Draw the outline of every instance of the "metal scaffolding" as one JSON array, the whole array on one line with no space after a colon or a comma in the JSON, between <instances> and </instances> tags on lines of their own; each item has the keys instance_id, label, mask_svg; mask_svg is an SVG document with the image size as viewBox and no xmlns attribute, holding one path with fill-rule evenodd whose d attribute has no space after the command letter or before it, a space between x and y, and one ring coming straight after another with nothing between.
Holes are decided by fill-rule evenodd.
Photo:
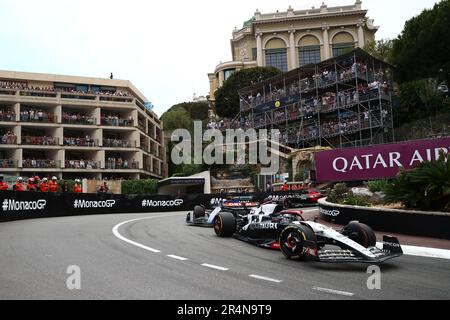
<instances>
[{"instance_id":1,"label":"metal scaffolding","mask_svg":"<svg viewBox=\"0 0 450 320\"><path fill-rule=\"evenodd\" d=\"M299 149L317 146L329 146L333 148L353 147L393 142L395 138L393 125L392 102L392 66L377 59L359 48L340 56L315 64L308 65L243 89L239 91L240 101L240 112L234 120L233 127L280 130L280 143Z\"/></svg>"}]
</instances>

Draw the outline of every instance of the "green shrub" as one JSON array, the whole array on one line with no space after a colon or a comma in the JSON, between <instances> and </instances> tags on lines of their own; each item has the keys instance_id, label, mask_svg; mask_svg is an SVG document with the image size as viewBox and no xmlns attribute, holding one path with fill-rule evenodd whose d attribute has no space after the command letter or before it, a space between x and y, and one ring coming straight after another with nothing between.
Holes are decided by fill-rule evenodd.
<instances>
[{"instance_id":1,"label":"green shrub","mask_svg":"<svg viewBox=\"0 0 450 320\"><path fill-rule=\"evenodd\" d=\"M400 202L408 208L422 210L445 211L449 211L450 207L450 155L441 154L439 160L432 162L424 162L414 169L410 171L401 171L393 182L388 184L383 191L386 196L386 201L393 203Z\"/></svg>"},{"instance_id":2,"label":"green shrub","mask_svg":"<svg viewBox=\"0 0 450 320\"><path fill-rule=\"evenodd\" d=\"M342 201L349 191L349 189L345 183L337 183L329 193L327 199L329 202L336 203L340 203L340 201Z\"/></svg>"},{"instance_id":3,"label":"green shrub","mask_svg":"<svg viewBox=\"0 0 450 320\"><path fill-rule=\"evenodd\" d=\"M377 180L375 181L371 181L368 183L368 187L369 189L372 193L379 192L383 191L389 183L389 181L387 180Z\"/></svg>"},{"instance_id":4,"label":"green shrub","mask_svg":"<svg viewBox=\"0 0 450 320\"><path fill-rule=\"evenodd\" d=\"M149 194L157 194L158 188L158 180L152 179L150 180L123 180L122 183L122 194L128 195L129 194L145 195Z\"/></svg>"},{"instance_id":5,"label":"green shrub","mask_svg":"<svg viewBox=\"0 0 450 320\"><path fill-rule=\"evenodd\" d=\"M371 206L370 200L368 196L355 195L353 192L349 192L339 203L339 204L348 205L358 206L369 207Z\"/></svg>"}]
</instances>

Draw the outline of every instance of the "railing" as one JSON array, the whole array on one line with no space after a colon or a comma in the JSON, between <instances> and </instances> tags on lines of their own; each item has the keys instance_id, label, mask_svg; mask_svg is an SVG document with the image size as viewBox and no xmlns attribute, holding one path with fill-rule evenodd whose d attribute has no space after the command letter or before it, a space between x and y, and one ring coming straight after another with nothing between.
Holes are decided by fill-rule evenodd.
<instances>
[{"instance_id":1,"label":"railing","mask_svg":"<svg viewBox=\"0 0 450 320\"><path fill-rule=\"evenodd\" d=\"M111 102L128 103L132 103L134 98L129 96L123 96L105 95L100 95L99 100L102 101Z\"/></svg>"},{"instance_id":2,"label":"railing","mask_svg":"<svg viewBox=\"0 0 450 320\"><path fill-rule=\"evenodd\" d=\"M83 116L80 117L76 116L77 117L69 116L63 116L62 120L63 124L67 124L86 125L97 125L96 118L87 117Z\"/></svg>"},{"instance_id":3,"label":"railing","mask_svg":"<svg viewBox=\"0 0 450 320\"><path fill-rule=\"evenodd\" d=\"M64 99L69 99L86 100L96 100L97 96L94 94L70 92L62 92L61 94L61 98Z\"/></svg>"},{"instance_id":4,"label":"railing","mask_svg":"<svg viewBox=\"0 0 450 320\"><path fill-rule=\"evenodd\" d=\"M127 140L109 139L103 139L103 147L114 148L132 148L136 147L136 141L134 140Z\"/></svg>"},{"instance_id":5,"label":"railing","mask_svg":"<svg viewBox=\"0 0 450 320\"><path fill-rule=\"evenodd\" d=\"M106 161L105 165L105 169L114 170L116 170L139 169L139 162L135 161L132 161L130 162L126 160L122 160L124 161Z\"/></svg>"},{"instance_id":6,"label":"railing","mask_svg":"<svg viewBox=\"0 0 450 320\"><path fill-rule=\"evenodd\" d=\"M0 159L0 168L17 168L18 166L18 162L17 160L5 159Z\"/></svg>"},{"instance_id":7,"label":"railing","mask_svg":"<svg viewBox=\"0 0 450 320\"><path fill-rule=\"evenodd\" d=\"M58 117L53 114L48 113L44 113L40 114L38 112L34 114L35 115L28 113L21 113L20 116L20 121L24 122L43 123L57 123L57 118Z\"/></svg>"},{"instance_id":8,"label":"railing","mask_svg":"<svg viewBox=\"0 0 450 320\"><path fill-rule=\"evenodd\" d=\"M65 168L68 169L85 169L89 170L98 169L100 168L100 162L95 161L91 160L66 160L65 163Z\"/></svg>"},{"instance_id":9,"label":"railing","mask_svg":"<svg viewBox=\"0 0 450 320\"><path fill-rule=\"evenodd\" d=\"M21 140L23 145L47 145L54 146L59 145L59 138L53 137L39 136L22 136Z\"/></svg>"},{"instance_id":10,"label":"railing","mask_svg":"<svg viewBox=\"0 0 450 320\"><path fill-rule=\"evenodd\" d=\"M102 117L101 122L101 124L105 126L124 127L131 127L134 125L134 121L131 119L124 119L112 118L108 118Z\"/></svg>"},{"instance_id":11,"label":"railing","mask_svg":"<svg viewBox=\"0 0 450 320\"><path fill-rule=\"evenodd\" d=\"M21 90L20 92L20 96L35 97L36 97L57 98L58 94L57 92L49 91L30 90Z\"/></svg>"},{"instance_id":12,"label":"railing","mask_svg":"<svg viewBox=\"0 0 450 320\"><path fill-rule=\"evenodd\" d=\"M39 160L34 159L30 160L31 159L25 159L27 160L22 160L22 167L25 168L39 168L43 169L52 168L60 168L61 166L61 161L57 160L47 160L49 159L44 160L38 159Z\"/></svg>"},{"instance_id":13,"label":"railing","mask_svg":"<svg viewBox=\"0 0 450 320\"><path fill-rule=\"evenodd\" d=\"M98 139L77 138L71 137L65 137L64 140L64 146L86 147L98 147Z\"/></svg>"},{"instance_id":14,"label":"railing","mask_svg":"<svg viewBox=\"0 0 450 320\"><path fill-rule=\"evenodd\" d=\"M7 122L15 122L16 120L16 114L14 113L0 113L0 121Z\"/></svg>"},{"instance_id":15,"label":"railing","mask_svg":"<svg viewBox=\"0 0 450 320\"><path fill-rule=\"evenodd\" d=\"M16 95L17 90L15 89L0 88L0 95L8 95L12 96Z\"/></svg>"}]
</instances>

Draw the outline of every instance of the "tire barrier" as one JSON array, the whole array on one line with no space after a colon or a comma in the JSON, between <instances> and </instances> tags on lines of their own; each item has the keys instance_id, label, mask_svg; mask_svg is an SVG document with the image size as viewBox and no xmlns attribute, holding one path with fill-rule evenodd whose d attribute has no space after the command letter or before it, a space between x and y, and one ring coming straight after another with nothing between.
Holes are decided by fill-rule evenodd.
<instances>
[{"instance_id":1,"label":"tire barrier","mask_svg":"<svg viewBox=\"0 0 450 320\"><path fill-rule=\"evenodd\" d=\"M319 209L321 217L325 220L342 225L346 225L352 221L357 221L369 225L375 230L379 231L427 237L446 239L450 239L450 213L436 212L427 212L404 210L377 208L372 208L353 206L341 205L327 202L326 199L319 199Z\"/></svg>"},{"instance_id":2,"label":"tire barrier","mask_svg":"<svg viewBox=\"0 0 450 320\"><path fill-rule=\"evenodd\" d=\"M32 192L25 192L3 191L0 194L0 222L28 219L68 216L106 214L131 213L148 213L182 211L192 211L196 205L202 205L210 209L218 205L225 200L227 196L240 197L247 197L256 202L261 202L269 197L274 198L285 196L294 197L299 196L299 194L291 193L266 193L244 194L222 194L218 195L204 194L192 194L180 197L176 197L169 195L125 195L103 194L75 194L71 193L63 194L59 194Z\"/></svg>"}]
</instances>

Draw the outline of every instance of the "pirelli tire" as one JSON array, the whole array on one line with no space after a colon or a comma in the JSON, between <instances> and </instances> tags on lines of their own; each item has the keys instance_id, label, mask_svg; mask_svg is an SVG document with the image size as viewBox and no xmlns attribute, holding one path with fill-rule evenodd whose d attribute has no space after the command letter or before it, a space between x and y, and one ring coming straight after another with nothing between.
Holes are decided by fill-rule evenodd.
<instances>
[{"instance_id":1,"label":"pirelli tire","mask_svg":"<svg viewBox=\"0 0 450 320\"><path fill-rule=\"evenodd\" d=\"M350 239L367 248L376 246L376 236L372 228L365 224L356 221L352 221L348 225L344 227L343 234L350 238Z\"/></svg>"},{"instance_id":2,"label":"pirelli tire","mask_svg":"<svg viewBox=\"0 0 450 320\"><path fill-rule=\"evenodd\" d=\"M206 211L204 206L198 205L194 207L194 209L193 213L194 219L200 218L205 216L206 215Z\"/></svg>"},{"instance_id":3,"label":"pirelli tire","mask_svg":"<svg viewBox=\"0 0 450 320\"><path fill-rule=\"evenodd\" d=\"M304 260L308 259L315 250L316 237L312 229L306 226L302 225L292 225L287 227L281 232L279 241L281 250L284 255L289 259L294 260Z\"/></svg>"},{"instance_id":4,"label":"pirelli tire","mask_svg":"<svg viewBox=\"0 0 450 320\"><path fill-rule=\"evenodd\" d=\"M214 229L217 236L222 237L232 237L236 230L236 219L232 213L228 212L221 212L215 217L214 222Z\"/></svg>"}]
</instances>

